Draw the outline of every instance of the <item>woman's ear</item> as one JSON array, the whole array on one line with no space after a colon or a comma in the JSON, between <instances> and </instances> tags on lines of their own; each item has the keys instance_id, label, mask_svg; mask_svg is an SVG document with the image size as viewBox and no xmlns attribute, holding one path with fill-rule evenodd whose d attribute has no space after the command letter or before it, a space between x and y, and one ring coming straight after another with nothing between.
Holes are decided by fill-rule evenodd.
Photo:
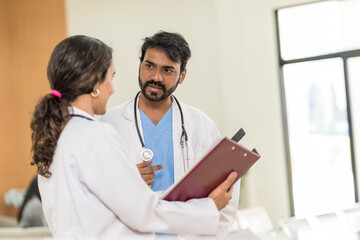
<instances>
[{"instance_id":1,"label":"woman's ear","mask_svg":"<svg viewBox=\"0 0 360 240\"><path fill-rule=\"evenodd\" d=\"M91 93L90 94L93 98L97 98L100 94L100 89L99 91L100 85L100 84L101 83L97 82L94 87Z\"/></svg>"}]
</instances>

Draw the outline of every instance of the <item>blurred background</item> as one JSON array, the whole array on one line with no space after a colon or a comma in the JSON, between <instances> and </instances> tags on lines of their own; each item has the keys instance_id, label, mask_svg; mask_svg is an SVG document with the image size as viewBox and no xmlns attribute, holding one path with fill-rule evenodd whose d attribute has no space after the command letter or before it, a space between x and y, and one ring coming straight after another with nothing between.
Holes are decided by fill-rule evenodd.
<instances>
[{"instance_id":1,"label":"blurred background","mask_svg":"<svg viewBox=\"0 0 360 240\"><path fill-rule=\"evenodd\" d=\"M202 110L214 120L223 136L231 137L241 126L247 133L241 142L244 146L257 149L262 157L243 178L239 208L264 207L275 226L279 220L293 216L301 218L351 207L358 201L359 147L360 100L359 96L360 58L360 2L356 0L327 1L285 0L57 0L0 0L0 107L2 111L0 121L0 215L16 217L21 196L36 173L35 167L30 166L31 156L30 118L37 100L50 90L46 76L47 63L54 46L67 36L82 34L98 38L113 47L116 72L114 93L107 106L112 107L135 96L138 86L139 49L144 38L162 30L181 33L189 43L192 53L184 83L174 93L181 100Z\"/></svg>"}]
</instances>

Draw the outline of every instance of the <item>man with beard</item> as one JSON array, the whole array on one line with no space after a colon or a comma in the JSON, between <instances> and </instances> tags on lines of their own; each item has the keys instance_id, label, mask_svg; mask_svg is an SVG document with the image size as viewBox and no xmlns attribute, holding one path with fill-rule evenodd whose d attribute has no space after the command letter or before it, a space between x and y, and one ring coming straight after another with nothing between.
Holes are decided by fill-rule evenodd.
<instances>
[{"instance_id":1,"label":"man with beard","mask_svg":"<svg viewBox=\"0 0 360 240\"><path fill-rule=\"evenodd\" d=\"M119 131L129 152L133 157L134 164L137 164L140 173L145 182L155 191L163 191L179 180L191 167L199 161L213 143L221 137L213 121L205 114L199 110L177 100L172 94L179 84L183 83L187 73L186 65L191 53L187 42L180 34L161 31L150 37L145 38L141 50L138 81L141 90L135 98L109 110L100 120L110 123ZM228 205L220 213L221 221L217 232L226 232L236 213L238 206L240 186L239 181L233 188L233 198ZM152 154L148 155L150 149Z\"/></svg>"}]
</instances>

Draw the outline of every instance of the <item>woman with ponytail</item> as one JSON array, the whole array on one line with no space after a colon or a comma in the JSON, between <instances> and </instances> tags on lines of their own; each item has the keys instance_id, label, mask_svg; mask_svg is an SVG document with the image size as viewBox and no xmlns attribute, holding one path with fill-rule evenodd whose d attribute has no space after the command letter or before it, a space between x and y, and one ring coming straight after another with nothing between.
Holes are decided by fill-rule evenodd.
<instances>
[{"instance_id":1,"label":"woman with ponytail","mask_svg":"<svg viewBox=\"0 0 360 240\"><path fill-rule=\"evenodd\" d=\"M109 238L144 235L154 237L153 232L203 234L214 234L219 221L219 211L226 206L231 198L231 191L227 190L237 174L232 174L206 198L190 200L186 202L167 202L159 199L156 193L151 190L141 178L136 166L132 164L117 132L110 125L96 121L94 115L105 114L107 101L113 92L112 78L115 74L111 48L99 40L85 36L72 36L59 43L52 53L48 66L47 73L51 91L42 98L36 107L31 124L32 138L33 163L37 166L38 182L45 218L54 237L102 237Z\"/></svg>"}]
</instances>

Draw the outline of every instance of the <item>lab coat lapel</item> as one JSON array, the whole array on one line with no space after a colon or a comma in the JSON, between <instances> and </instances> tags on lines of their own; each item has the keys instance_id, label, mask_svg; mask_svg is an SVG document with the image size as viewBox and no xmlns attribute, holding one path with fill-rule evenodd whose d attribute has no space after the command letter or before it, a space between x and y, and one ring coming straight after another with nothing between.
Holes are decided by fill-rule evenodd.
<instances>
[{"instance_id":1,"label":"lab coat lapel","mask_svg":"<svg viewBox=\"0 0 360 240\"><path fill-rule=\"evenodd\" d=\"M181 105L183 110L185 128L188 136L188 152L190 161L189 162L189 168L192 168L194 164L194 159L193 144L192 140L193 140L192 136L193 136L194 128L194 126L195 128L193 119L194 115L190 113L188 106L180 102ZM189 169L185 170L188 172Z\"/></svg>"},{"instance_id":2,"label":"lab coat lapel","mask_svg":"<svg viewBox=\"0 0 360 240\"><path fill-rule=\"evenodd\" d=\"M173 141L174 163L174 174L175 182L179 181L185 173L184 168L184 160L183 155L182 148L180 144L180 139L182 131L181 124L181 117L179 108L174 99L172 99L173 115ZM191 134L193 130L193 124L189 121L188 117L190 117L187 110L186 106L180 102L183 111L185 128L187 132L189 138L188 145L188 150L190 162L189 163L191 169L193 162L193 151L191 145ZM186 154L186 147L183 152Z\"/></svg>"}]
</instances>

